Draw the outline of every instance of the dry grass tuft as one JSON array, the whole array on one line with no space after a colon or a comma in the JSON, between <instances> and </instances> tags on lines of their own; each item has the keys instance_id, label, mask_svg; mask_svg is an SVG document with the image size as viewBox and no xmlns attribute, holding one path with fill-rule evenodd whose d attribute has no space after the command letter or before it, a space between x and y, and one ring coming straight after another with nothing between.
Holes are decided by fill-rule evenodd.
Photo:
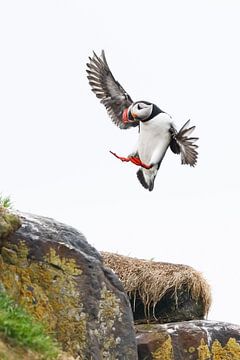
<instances>
[{"instance_id":1,"label":"dry grass tuft","mask_svg":"<svg viewBox=\"0 0 240 360\"><path fill-rule=\"evenodd\" d=\"M125 290L130 298L133 298L135 303L137 294L139 295L145 307L147 317L150 313L150 307L153 307L153 317L156 304L160 301L167 292L171 292L175 298L176 306L178 302L177 294L178 290L183 289L187 290L192 299L197 300L201 299L203 304L205 316L208 313L211 302L211 295L209 286L201 274L189 266L179 264L175 264L138 259L116 254L105 252L101 252L105 266L111 268L118 276L122 282Z\"/></svg>"}]
</instances>

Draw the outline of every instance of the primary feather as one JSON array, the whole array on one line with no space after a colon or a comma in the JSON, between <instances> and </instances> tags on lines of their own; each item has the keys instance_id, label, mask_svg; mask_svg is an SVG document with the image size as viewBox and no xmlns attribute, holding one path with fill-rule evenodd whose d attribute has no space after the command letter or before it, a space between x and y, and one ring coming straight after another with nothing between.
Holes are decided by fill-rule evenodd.
<instances>
[{"instance_id":1,"label":"primary feather","mask_svg":"<svg viewBox=\"0 0 240 360\"><path fill-rule=\"evenodd\" d=\"M112 74L107 63L104 51L103 50L99 58L94 52L92 57L89 58L89 63L87 63L88 69L87 71L88 75L87 77L92 90L105 106L110 117L114 123L122 129L126 129L130 127L137 126L139 125L139 121L128 123L124 123L122 117L123 111L129 107L133 102L129 95L123 88L115 79Z\"/></svg>"}]
</instances>

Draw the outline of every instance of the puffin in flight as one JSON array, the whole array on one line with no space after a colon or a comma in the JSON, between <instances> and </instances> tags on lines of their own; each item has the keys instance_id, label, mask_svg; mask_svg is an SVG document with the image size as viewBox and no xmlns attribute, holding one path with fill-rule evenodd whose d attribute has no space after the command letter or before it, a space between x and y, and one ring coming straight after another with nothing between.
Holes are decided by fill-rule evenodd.
<instances>
[{"instance_id":1,"label":"puffin in flight","mask_svg":"<svg viewBox=\"0 0 240 360\"><path fill-rule=\"evenodd\" d=\"M105 107L112 121L121 129L127 129L138 126L139 130L138 142L136 148L131 154L126 157L119 156L110 151L114 156L124 162L130 162L138 166L137 176L142 186L150 191L154 189L154 181L162 161L166 152L169 147L176 154L180 154L182 164L187 164L191 166L196 165L198 155L196 142L198 138L190 136L196 126L189 127L190 119L185 123L179 131L177 131L172 121L171 116L162 110L156 105L147 101L138 101L134 102L129 95L115 79L107 63L104 51L103 50L100 57L93 52L93 56L89 58L87 65L88 80L92 90L100 100Z\"/></svg>"}]
</instances>

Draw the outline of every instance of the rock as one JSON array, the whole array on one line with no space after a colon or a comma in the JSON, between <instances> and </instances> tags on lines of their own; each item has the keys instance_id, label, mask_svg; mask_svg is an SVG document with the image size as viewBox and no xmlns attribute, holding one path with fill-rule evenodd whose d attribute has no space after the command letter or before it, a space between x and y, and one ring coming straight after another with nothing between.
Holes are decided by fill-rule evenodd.
<instances>
[{"instance_id":1,"label":"rock","mask_svg":"<svg viewBox=\"0 0 240 360\"><path fill-rule=\"evenodd\" d=\"M0 238L0 283L11 296L29 312L44 323L50 333L54 333L65 351L84 360L137 359L136 343L131 310L128 299L118 278L108 269L103 266L101 256L94 248L89 245L83 235L73 228L48 218L28 214L18 213L22 226L15 232L4 233ZM0 215L0 224L2 219Z\"/></svg>"},{"instance_id":2,"label":"rock","mask_svg":"<svg viewBox=\"0 0 240 360\"><path fill-rule=\"evenodd\" d=\"M148 322L155 323L164 323L197 319L204 319L208 312L211 302L210 288L206 281L201 274L190 266L143 260L106 252L101 252L105 266L110 267L118 276L122 282L130 300L134 317L135 323L144 323Z\"/></svg>"},{"instance_id":3,"label":"rock","mask_svg":"<svg viewBox=\"0 0 240 360\"><path fill-rule=\"evenodd\" d=\"M240 360L240 326L222 322L218 322L199 320L197 321L190 321L160 325L137 325L136 329L138 349L138 360L183 360Z\"/></svg>"}]
</instances>

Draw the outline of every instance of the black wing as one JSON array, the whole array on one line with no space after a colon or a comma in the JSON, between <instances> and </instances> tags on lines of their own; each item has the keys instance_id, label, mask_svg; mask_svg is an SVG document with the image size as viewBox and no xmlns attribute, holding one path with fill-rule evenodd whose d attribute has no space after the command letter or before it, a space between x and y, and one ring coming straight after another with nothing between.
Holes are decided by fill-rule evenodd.
<instances>
[{"instance_id":1,"label":"black wing","mask_svg":"<svg viewBox=\"0 0 240 360\"><path fill-rule=\"evenodd\" d=\"M193 131L195 129L195 125L189 128L188 127L190 121L189 119L177 133L176 129L172 126L170 129L171 136L172 136L170 144L170 147L173 152L181 155L181 163L184 164L188 164L191 166L195 166L197 162L198 153L196 149L199 147L194 143L199 139L195 137L189 137L189 136Z\"/></svg>"},{"instance_id":2,"label":"black wing","mask_svg":"<svg viewBox=\"0 0 240 360\"><path fill-rule=\"evenodd\" d=\"M92 90L104 105L106 108L109 115L114 123L122 129L126 129L130 127L139 125L139 121L129 122L124 122L122 118L123 112L126 109L133 103L132 99L119 83L114 78L110 70L106 60L104 50L99 58L94 52L93 57L89 57L90 62L86 64L88 68L87 70L89 83L92 89Z\"/></svg>"}]
</instances>

